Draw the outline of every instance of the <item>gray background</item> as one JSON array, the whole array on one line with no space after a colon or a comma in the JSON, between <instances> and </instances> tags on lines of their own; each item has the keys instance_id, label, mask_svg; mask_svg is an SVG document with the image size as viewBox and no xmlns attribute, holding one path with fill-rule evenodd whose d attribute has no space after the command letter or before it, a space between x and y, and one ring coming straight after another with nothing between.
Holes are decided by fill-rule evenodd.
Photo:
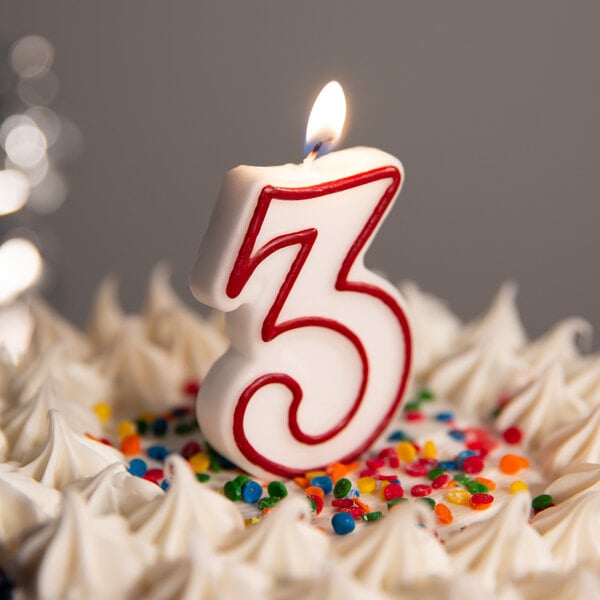
<instances>
[{"instance_id":1,"label":"gray background","mask_svg":"<svg viewBox=\"0 0 600 600\"><path fill-rule=\"evenodd\" d=\"M62 87L55 108L79 124L85 139L85 152L70 173L71 192L67 204L49 220L60 241L59 284L52 299L72 318L83 323L94 287L107 271L120 276L124 303L129 310L139 307L150 267L163 256L172 262L177 290L193 304L185 282L225 171L238 163L265 164L300 161L307 113L319 88L336 77L346 89L351 114L343 146L372 145L389 151L404 161L407 177L404 192L368 254L368 265L385 270L392 280L414 278L425 288L445 297L462 317L472 317L485 307L501 281L511 277L520 283L519 306L530 334L538 334L562 316L579 313L600 329L598 242L600 139L600 2L432 1L162 2L152 0L43 2L0 0L0 34L5 41L29 32L47 36L56 47L55 69Z\"/></svg>"}]
</instances>

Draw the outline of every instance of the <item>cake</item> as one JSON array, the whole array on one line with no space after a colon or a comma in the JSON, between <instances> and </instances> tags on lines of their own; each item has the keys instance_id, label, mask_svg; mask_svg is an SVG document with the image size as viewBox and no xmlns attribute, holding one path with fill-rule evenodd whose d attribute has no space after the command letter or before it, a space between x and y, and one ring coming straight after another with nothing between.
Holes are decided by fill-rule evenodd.
<instances>
[{"instance_id":1,"label":"cake","mask_svg":"<svg viewBox=\"0 0 600 600\"><path fill-rule=\"evenodd\" d=\"M581 354L576 339L590 334L590 326L581 319L566 319L539 339L529 342L515 307L516 286L503 284L487 313L466 326L439 300L408 281L399 285L409 310L415 345L414 375L409 395L391 429L354 464L335 463L293 480L258 480L239 471L204 442L195 419L194 398L209 367L228 345L220 315L204 318L187 307L170 288L168 269L159 265L152 274L145 304L139 315L126 315L119 304L117 283L111 278L102 283L94 301L87 332L78 330L37 297L30 302L33 327L28 348L16 365L3 355L0 371L0 596L51 599L151 598L156 599L279 598L600 598L600 356Z\"/></svg>"}]
</instances>

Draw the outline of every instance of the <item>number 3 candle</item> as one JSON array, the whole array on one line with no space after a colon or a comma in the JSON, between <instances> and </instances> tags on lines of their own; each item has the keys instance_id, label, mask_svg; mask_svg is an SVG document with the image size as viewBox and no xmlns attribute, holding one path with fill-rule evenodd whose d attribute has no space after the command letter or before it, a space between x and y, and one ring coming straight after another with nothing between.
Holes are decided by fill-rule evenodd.
<instances>
[{"instance_id":1,"label":"number 3 candle","mask_svg":"<svg viewBox=\"0 0 600 600\"><path fill-rule=\"evenodd\" d=\"M307 137L313 149L303 163L269 167L237 166L226 175L211 221L191 275L192 292L201 301L226 313L230 347L209 372L201 386L197 403L197 414L201 430L212 446L240 467L258 476L295 476L337 461L350 461L369 447L388 425L399 408L407 384L411 361L411 337L403 303L395 287L370 271L363 264L364 255L403 184L403 165L394 157L377 149L358 147L330 153L316 159L319 149L339 136L318 114L323 107L332 111L331 123L344 122L345 102L340 85L332 82L323 89L310 116Z\"/></svg>"}]
</instances>

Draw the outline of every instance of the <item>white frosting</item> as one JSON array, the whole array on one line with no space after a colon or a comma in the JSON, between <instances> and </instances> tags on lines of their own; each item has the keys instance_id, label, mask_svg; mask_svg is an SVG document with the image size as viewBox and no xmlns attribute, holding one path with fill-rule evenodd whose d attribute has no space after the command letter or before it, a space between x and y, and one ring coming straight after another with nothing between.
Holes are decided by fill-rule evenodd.
<instances>
[{"instance_id":1,"label":"white frosting","mask_svg":"<svg viewBox=\"0 0 600 600\"><path fill-rule=\"evenodd\" d=\"M22 403L32 399L39 394L40 390L49 379L56 381L61 395L66 401L90 407L109 398L110 386L107 380L90 364L81 362L70 356L68 346L59 342L25 365L14 378L12 388L14 396Z\"/></svg>"},{"instance_id":2,"label":"white frosting","mask_svg":"<svg viewBox=\"0 0 600 600\"><path fill-rule=\"evenodd\" d=\"M188 462L178 455L172 454L167 457L166 468L172 475L169 490L165 495L152 500L132 513L129 520L138 538L158 547L162 556L167 559L174 559L186 554L194 537L202 536L214 547L244 528L244 520L234 503L197 481Z\"/></svg>"},{"instance_id":3,"label":"white frosting","mask_svg":"<svg viewBox=\"0 0 600 600\"><path fill-rule=\"evenodd\" d=\"M587 564L596 569L600 569L600 503L600 491L581 495L571 501L543 510L535 516L532 522L533 527L541 534L556 558L560 569L565 572L579 565Z\"/></svg>"},{"instance_id":4,"label":"white frosting","mask_svg":"<svg viewBox=\"0 0 600 600\"><path fill-rule=\"evenodd\" d=\"M92 351L90 343L85 334L74 326L53 309L40 295L31 299L30 309L34 324L29 346L23 361L28 362L36 358L59 343L66 347L69 356L79 359L85 359L89 357Z\"/></svg>"},{"instance_id":5,"label":"white frosting","mask_svg":"<svg viewBox=\"0 0 600 600\"><path fill-rule=\"evenodd\" d=\"M182 368L162 349L151 342L146 335L143 320L138 317L127 316L123 320L112 345L104 350L99 359L98 364L100 371L114 383L114 402L117 408L127 409L129 417L136 412L151 411L161 412L181 402L181 387L184 379Z\"/></svg>"},{"instance_id":6,"label":"white frosting","mask_svg":"<svg viewBox=\"0 0 600 600\"><path fill-rule=\"evenodd\" d=\"M147 324L149 337L168 352L179 364L184 365L185 375L203 378L216 359L225 352L227 345L226 337L209 322L185 306L176 295L170 284L170 272L164 264L160 264L152 271L144 313Z\"/></svg>"},{"instance_id":7,"label":"white frosting","mask_svg":"<svg viewBox=\"0 0 600 600\"><path fill-rule=\"evenodd\" d=\"M580 599L591 600L600 600L600 574L591 569L583 568L577 568L565 574L554 573L536 577L531 580L522 582L517 586L518 598L522 600L538 600L542 599L561 600L576 600Z\"/></svg>"},{"instance_id":8,"label":"white frosting","mask_svg":"<svg viewBox=\"0 0 600 600\"><path fill-rule=\"evenodd\" d=\"M80 480L67 487L76 491L84 498L91 513L97 515L117 513L127 517L150 501L158 497L162 497L164 493L160 487L151 482L129 474L125 465L120 463L115 463L106 467L95 476Z\"/></svg>"},{"instance_id":9,"label":"white frosting","mask_svg":"<svg viewBox=\"0 0 600 600\"><path fill-rule=\"evenodd\" d=\"M506 581L517 580L536 573L554 570L555 564L549 548L543 539L528 523L531 501L529 494L521 492L509 498L505 505L495 514L487 520L473 524L449 539L445 548L451 556L453 564L459 571L471 571L480 576L485 587L491 591L501 586Z\"/></svg>"},{"instance_id":10,"label":"white frosting","mask_svg":"<svg viewBox=\"0 0 600 600\"><path fill-rule=\"evenodd\" d=\"M44 444L34 449L27 459L27 463L21 468L22 472L45 485L59 489L79 479L95 475L110 464L124 461L123 455L117 450L109 446L73 432L59 412L52 410L48 413L49 417L48 434Z\"/></svg>"},{"instance_id":11,"label":"white frosting","mask_svg":"<svg viewBox=\"0 0 600 600\"><path fill-rule=\"evenodd\" d=\"M558 362L566 366L576 360L580 355L577 343L578 339L588 340L587 346L591 340L593 329L590 323L580 318L569 318L561 321L543 336L526 346L522 351L522 355L537 372L541 372L553 363Z\"/></svg>"},{"instance_id":12,"label":"white frosting","mask_svg":"<svg viewBox=\"0 0 600 600\"><path fill-rule=\"evenodd\" d=\"M61 499L60 493L37 482L10 465L0 464L0 548L8 549L17 538L27 529L55 517L59 511Z\"/></svg>"},{"instance_id":13,"label":"white frosting","mask_svg":"<svg viewBox=\"0 0 600 600\"><path fill-rule=\"evenodd\" d=\"M381 523L368 524L359 532L339 541L334 548L342 563L362 584L371 589L397 593L404 586L417 585L436 578L448 578L451 574L450 560L441 543L434 537L432 533L419 524L428 521L431 515L426 513L427 508L412 504L399 506L387 515Z\"/></svg>"},{"instance_id":14,"label":"white frosting","mask_svg":"<svg viewBox=\"0 0 600 600\"><path fill-rule=\"evenodd\" d=\"M460 320L454 315L443 301L432 295L424 292L413 281L402 281L398 286L402 295L406 301L413 339L414 347L413 373L417 378L426 375L437 362L451 351L461 326Z\"/></svg>"},{"instance_id":15,"label":"white frosting","mask_svg":"<svg viewBox=\"0 0 600 600\"><path fill-rule=\"evenodd\" d=\"M281 500L276 507L257 524L249 527L235 536L229 536L219 548L226 560L246 562L260 568L271 575L279 583L297 580L311 579L320 576L329 553L329 542L325 535L315 530L310 523L310 506L306 498L294 496Z\"/></svg>"},{"instance_id":16,"label":"white frosting","mask_svg":"<svg viewBox=\"0 0 600 600\"><path fill-rule=\"evenodd\" d=\"M572 391L579 396L591 407L598 405L600 402L600 355L596 354L588 357L583 358L576 362L568 372L567 380L567 384Z\"/></svg>"},{"instance_id":17,"label":"white frosting","mask_svg":"<svg viewBox=\"0 0 600 600\"><path fill-rule=\"evenodd\" d=\"M48 412L52 409L60 410L68 424L76 431L87 432L97 436L101 434L101 425L93 412L78 404L66 401L61 396L58 383L49 377L42 386L36 396L28 401L14 406L0 416L0 425L4 430L10 449L9 458L21 463L30 451L45 440L48 430Z\"/></svg>"},{"instance_id":18,"label":"white frosting","mask_svg":"<svg viewBox=\"0 0 600 600\"><path fill-rule=\"evenodd\" d=\"M195 537L191 542L189 553L173 561L161 561L150 570L142 582L135 598L142 597L146 600L165 600L169 599L186 600L212 600L216 598L269 598L270 579L260 571L246 565L234 564L226 564L217 557L203 538Z\"/></svg>"},{"instance_id":19,"label":"white frosting","mask_svg":"<svg viewBox=\"0 0 600 600\"><path fill-rule=\"evenodd\" d=\"M134 538L129 531L125 520L117 515L94 517L87 510L84 501L74 492L70 492L64 497L62 513L59 518L30 533L22 542L9 563L10 573L25 589L33 597L43 600L78 600L85 597L100 600L125 597L152 558L151 550Z\"/></svg>"},{"instance_id":20,"label":"white frosting","mask_svg":"<svg viewBox=\"0 0 600 600\"><path fill-rule=\"evenodd\" d=\"M0 463L4 462L5 461L8 454L8 441L5 434L1 428L0 430Z\"/></svg>"},{"instance_id":21,"label":"white frosting","mask_svg":"<svg viewBox=\"0 0 600 600\"><path fill-rule=\"evenodd\" d=\"M571 463L582 462L600 463L600 405L590 414L585 416L579 420L565 426L548 436L540 450L541 461L545 469L555 472L565 468Z\"/></svg>"},{"instance_id":22,"label":"white frosting","mask_svg":"<svg viewBox=\"0 0 600 600\"><path fill-rule=\"evenodd\" d=\"M564 368L558 363L554 363L536 379L522 389L513 396L496 419L497 429L503 430L510 426L518 426L522 431L526 442L537 446L544 442L548 436L561 426L567 423L572 422L585 415L588 411L586 404L567 388L565 381Z\"/></svg>"},{"instance_id":23,"label":"white frosting","mask_svg":"<svg viewBox=\"0 0 600 600\"><path fill-rule=\"evenodd\" d=\"M559 504L576 498L583 494L593 491L600 491L600 464L584 463L575 463L570 465L562 472L561 476L554 480L546 489L544 493L551 495L554 503Z\"/></svg>"},{"instance_id":24,"label":"white frosting","mask_svg":"<svg viewBox=\"0 0 600 600\"><path fill-rule=\"evenodd\" d=\"M515 301L518 287L512 282L505 282L500 288L487 312L480 318L466 326L462 332L458 343L464 346L471 346L494 339L506 348L512 350L519 350L526 342L527 338L517 310Z\"/></svg>"},{"instance_id":25,"label":"white frosting","mask_svg":"<svg viewBox=\"0 0 600 600\"><path fill-rule=\"evenodd\" d=\"M87 328L88 334L97 349L103 349L109 347L114 341L118 334L125 316L118 298L118 284L116 278L108 276L99 285L94 297L91 313Z\"/></svg>"},{"instance_id":26,"label":"white frosting","mask_svg":"<svg viewBox=\"0 0 600 600\"><path fill-rule=\"evenodd\" d=\"M428 381L428 385L440 396L461 407L466 413L488 416L496 406L501 395L510 392L519 384L521 375L527 368L522 359L500 339L493 339L465 349L461 352L446 359L434 370Z\"/></svg>"}]
</instances>

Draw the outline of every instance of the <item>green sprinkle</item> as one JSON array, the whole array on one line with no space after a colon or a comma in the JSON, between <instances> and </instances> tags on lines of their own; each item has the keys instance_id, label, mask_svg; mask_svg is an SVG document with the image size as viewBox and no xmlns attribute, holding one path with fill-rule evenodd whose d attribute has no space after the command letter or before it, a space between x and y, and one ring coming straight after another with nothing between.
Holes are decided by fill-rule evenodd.
<instances>
[{"instance_id":1,"label":"green sprinkle","mask_svg":"<svg viewBox=\"0 0 600 600\"><path fill-rule=\"evenodd\" d=\"M446 472L445 469L441 468L435 468L431 470L430 470L427 475L428 479L432 481L436 479L438 477Z\"/></svg>"},{"instance_id":2,"label":"green sprinkle","mask_svg":"<svg viewBox=\"0 0 600 600\"><path fill-rule=\"evenodd\" d=\"M426 388L422 388L419 391L418 396L419 400L427 402L436 400L435 399L435 394L430 390Z\"/></svg>"},{"instance_id":3,"label":"green sprinkle","mask_svg":"<svg viewBox=\"0 0 600 600\"><path fill-rule=\"evenodd\" d=\"M248 475L244 474L239 474L241 475L236 476L234 480L240 487L240 488L246 483L250 481L251 481L251 479Z\"/></svg>"},{"instance_id":4,"label":"green sprinkle","mask_svg":"<svg viewBox=\"0 0 600 600\"><path fill-rule=\"evenodd\" d=\"M466 489L472 494L481 493L489 493L489 487L482 483L474 480L465 484Z\"/></svg>"},{"instance_id":5,"label":"green sprinkle","mask_svg":"<svg viewBox=\"0 0 600 600\"><path fill-rule=\"evenodd\" d=\"M333 492L335 498L340 499L345 498L350 491L352 486L352 484L350 480L346 478L340 478L336 483Z\"/></svg>"},{"instance_id":6,"label":"green sprinkle","mask_svg":"<svg viewBox=\"0 0 600 600\"><path fill-rule=\"evenodd\" d=\"M241 499L241 487L236 481L232 480L225 483L223 489L225 496L229 499L233 501L237 501Z\"/></svg>"},{"instance_id":7,"label":"green sprinkle","mask_svg":"<svg viewBox=\"0 0 600 600\"><path fill-rule=\"evenodd\" d=\"M388 510L399 504L408 502L407 498L402 497L400 498L396 498L390 499L387 503Z\"/></svg>"},{"instance_id":8,"label":"green sprinkle","mask_svg":"<svg viewBox=\"0 0 600 600\"><path fill-rule=\"evenodd\" d=\"M269 495L270 496L278 500L287 496L288 492L284 484L278 481L273 481L269 483L267 490Z\"/></svg>"},{"instance_id":9,"label":"green sprinkle","mask_svg":"<svg viewBox=\"0 0 600 600\"><path fill-rule=\"evenodd\" d=\"M278 503L279 499L274 497L264 497L258 501L258 507L260 510L264 510L266 508L270 508L274 506Z\"/></svg>"},{"instance_id":10,"label":"green sprinkle","mask_svg":"<svg viewBox=\"0 0 600 600\"><path fill-rule=\"evenodd\" d=\"M466 487L469 483L473 481L471 478L466 475L462 474L458 473L460 474L455 475L453 479L462 485Z\"/></svg>"},{"instance_id":11,"label":"green sprinkle","mask_svg":"<svg viewBox=\"0 0 600 600\"><path fill-rule=\"evenodd\" d=\"M197 473L196 476L197 480L202 483L206 482L210 479L210 475L206 473Z\"/></svg>"},{"instance_id":12,"label":"green sprinkle","mask_svg":"<svg viewBox=\"0 0 600 600\"><path fill-rule=\"evenodd\" d=\"M383 515L381 511L373 511L375 512L366 513L362 515L362 519L365 521L369 522L379 520Z\"/></svg>"},{"instance_id":13,"label":"green sprinkle","mask_svg":"<svg viewBox=\"0 0 600 600\"><path fill-rule=\"evenodd\" d=\"M146 435L148 431L148 422L143 419L139 418L135 420L136 426L136 428L139 435Z\"/></svg>"},{"instance_id":14,"label":"green sprinkle","mask_svg":"<svg viewBox=\"0 0 600 600\"><path fill-rule=\"evenodd\" d=\"M415 411L419 409L420 407L420 402L418 401L410 401L404 405L404 411L406 412Z\"/></svg>"},{"instance_id":15,"label":"green sprinkle","mask_svg":"<svg viewBox=\"0 0 600 600\"><path fill-rule=\"evenodd\" d=\"M419 501L425 502L431 509L432 510L435 508L436 502L433 498L429 497L420 497L416 499Z\"/></svg>"},{"instance_id":16,"label":"green sprinkle","mask_svg":"<svg viewBox=\"0 0 600 600\"><path fill-rule=\"evenodd\" d=\"M551 495L547 494L543 494L536 497L532 499L532 506L534 510L538 511L543 510L549 507L553 503L553 499Z\"/></svg>"}]
</instances>

